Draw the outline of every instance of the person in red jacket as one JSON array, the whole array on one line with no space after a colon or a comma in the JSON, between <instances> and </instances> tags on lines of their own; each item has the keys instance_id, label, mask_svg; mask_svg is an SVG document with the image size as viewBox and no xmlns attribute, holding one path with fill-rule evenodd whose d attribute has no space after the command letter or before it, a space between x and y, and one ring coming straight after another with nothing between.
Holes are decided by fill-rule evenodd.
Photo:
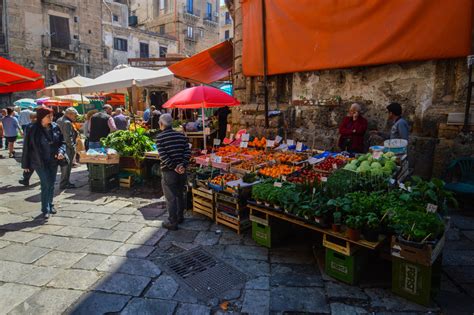
<instances>
[{"instance_id":1,"label":"person in red jacket","mask_svg":"<svg viewBox=\"0 0 474 315\"><path fill-rule=\"evenodd\" d=\"M357 103L353 103L350 108L347 116L343 120L339 128L340 137L338 144L342 151L346 151L360 153L364 151L364 136L367 130L368 124L366 119L362 117L361 113L361 106Z\"/></svg>"}]
</instances>

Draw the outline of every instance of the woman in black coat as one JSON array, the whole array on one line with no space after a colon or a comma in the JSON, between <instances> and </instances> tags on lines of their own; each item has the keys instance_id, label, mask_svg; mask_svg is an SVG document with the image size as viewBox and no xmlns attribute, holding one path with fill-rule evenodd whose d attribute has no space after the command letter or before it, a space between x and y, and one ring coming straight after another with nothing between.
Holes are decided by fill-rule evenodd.
<instances>
[{"instance_id":1,"label":"woman in black coat","mask_svg":"<svg viewBox=\"0 0 474 315\"><path fill-rule=\"evenodd\" d=\"M42 107L37 110L37 119L36 123L30 124L27 129L26 135L24 139L22 161L22 168L27 172L36 171L40 179L41 189L41 211L46 219L56 212L53 205L54 187L59 162L60 163L66 163L65 154L66 149L64 140L58 125L52 122L53 117L51 108Z\"/></svg>"}]
</instances>

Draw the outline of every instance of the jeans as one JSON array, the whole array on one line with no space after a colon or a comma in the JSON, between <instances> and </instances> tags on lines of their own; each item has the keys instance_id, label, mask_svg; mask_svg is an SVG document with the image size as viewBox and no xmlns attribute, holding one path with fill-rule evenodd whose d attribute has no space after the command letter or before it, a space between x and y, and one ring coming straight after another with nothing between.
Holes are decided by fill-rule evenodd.
<instances>
[{"instance_id":1,"label":"jeans","mask_svg":"<svg viewBox=\"0 0 474 315\"><path fill-rule=\"evenodd\" d=\"M67 147L66 152L66 154L69 160L69 163L65 166L61 166L61 171L60 188L63 189L70 184L70 176L72 167L75 157L76 153L74 148L71 148Z\"/></svg>"},{"instance_id":2,"label":"jeans","mask_svg":"<svg viewBox=\"0 0 474 315\"><path fill-rule=\"evenodd\" d=\"M102 148L102 146L100 142L91 142L90 140L89 145L89 149L98 149Z\"/></svg>"},{"instance_id":3,"label":"jeans","mask_svg":"<svg viewBox=\"0 0 474 315\"><path fill-rule=\"evenodd\" d=\"M174 171L164 170L162 172L162 187L163 191L166 201L167 208L169 215L169 222L174 225L177 225L179 220L183 220L184 206L184 190L186 182L186 174L179 174Z\"/></svg>"},{"instance_id":4,"label":"jeans","mask_svg":"<svg viewBox=\"0 0 474 315\"><path fill-rule=\"evenodd\" d=\"M57 165L45 165L44 167L36 170L37 173L40 179L41 189L41 211L44 213L51 213L53 204L54 190L54 186L56 178L57 170Z\"/></svg>"}]
</instances>

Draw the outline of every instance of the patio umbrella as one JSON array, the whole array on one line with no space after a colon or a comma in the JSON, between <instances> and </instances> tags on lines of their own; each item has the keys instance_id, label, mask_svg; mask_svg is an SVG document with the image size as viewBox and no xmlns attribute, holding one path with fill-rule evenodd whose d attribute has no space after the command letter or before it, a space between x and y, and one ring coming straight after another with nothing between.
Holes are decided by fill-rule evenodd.
<instances>
[{"instance_id":1,"label":"patio umbrella","mask_svg":"<svg viewBox=\"0 0 474 315\"><path fill-rule=\"evenodd\" d=\"M7 93L30 90L40 89L44 87L44 78L42 75L35 72L20 65L10 61L4 58L0 57L0 94Z\"/></svg>"},{"instance_id":2,"label":"patio umbrella","mask_svg":"<svg viewBox=\"0 0 474 315\"><path fill-rule=\"evenodd\" d=\"M68 101L72 102L76 104L90 104L90 99L86 97L79 94L73 94L69 95L57 96L53 97L53 100Z\"/></svg>"},{"instance_id":3,"label":"patio umbrella","mask_svg":"<svg viewBox=\"0 0 474 315\"><path fill-rule=\"evenodd\" d=\"M23 98L18 100L13 103L16 106L18 106L22 108L26 108L31 107L35 108L37 105L37 104L34 99L27 98Z\"/></svg>"},{"instance_id":4,"label":"patio umbrella","mask_svg":"<svg viewBox=\"0 0 474 315\"><path fill-rule=\"evenodd\" d=\"M74 103L70 101L66 101L54 100L50 99L43 102L43 105L48 106L65 107L75 106Z\"/></svg>"},{"instance_id":5,"label":"patio umbrella","mask_svg":"<svg viewBox=\"0 0 474 315\"><path fill-rule=\"evenodd\" d=\"M37 106L38 105L43 105L43 103L51 99L49 98L51 97L44 97L36 99Z\"/></svg>"},{"instance_id":6,"label":"patio umbrella","mask_svg":"<svg viewBox=\"0 0 474 315\"><path fill-rule=\"evenodd\" d=\"M216 88L207 86L198 86L183 90L168 100L163 106L163 108L195 109L201 108L202 113L203 129L205 125L205 117L204 108L216 108L228 106L236 106L240 104L238 100L224 92ZM204 148L206 148L206 136L204 133Z\"/></svg>"},{"instance_id":7,"label":"patio umbrella","mask_svg":"<svg viewBox=\"0 0 474 315\"><path fill-rule=\"evenodd\" d=\"M230 95L232 95L232 84L226 84L222 86L221 85L220 90L221 90Z\"/></svg>"},{"instance_id":8,"label":"patio umbrella","mask_svg":"<svg viewBox=\"0 0 474 315\"><path fill-rule=\"evenodd\" d=\"M47 96L51 97L61 95L76 94L80 94L83 86L93 81L92 79L78 75L78 76L58 83L47 87L37 92L37 96Z\"/></svg>"}]
</instances>

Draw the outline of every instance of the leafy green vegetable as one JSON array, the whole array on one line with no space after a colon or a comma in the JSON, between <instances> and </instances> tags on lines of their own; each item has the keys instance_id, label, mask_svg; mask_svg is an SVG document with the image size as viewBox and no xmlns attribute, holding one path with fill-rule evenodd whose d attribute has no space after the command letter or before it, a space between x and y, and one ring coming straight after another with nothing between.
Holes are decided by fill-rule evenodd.
<instances>
[{"instance_id":1,"label":"leafy green vegetable","mask_svg":"<svg viewBox=\"0 0 474 315\"><path fill-rule=\"evenodd\" d=\"M105 138L101 139L101 144L105 147L111 148L116 150L121 156L132 157L138 161L144 159L144 153L148 151L152 151L154 143L149 136L147 132L144 128L137 128L135 131L121 130L114 132L110 134Z\"/></svg>"}]
</instances>

